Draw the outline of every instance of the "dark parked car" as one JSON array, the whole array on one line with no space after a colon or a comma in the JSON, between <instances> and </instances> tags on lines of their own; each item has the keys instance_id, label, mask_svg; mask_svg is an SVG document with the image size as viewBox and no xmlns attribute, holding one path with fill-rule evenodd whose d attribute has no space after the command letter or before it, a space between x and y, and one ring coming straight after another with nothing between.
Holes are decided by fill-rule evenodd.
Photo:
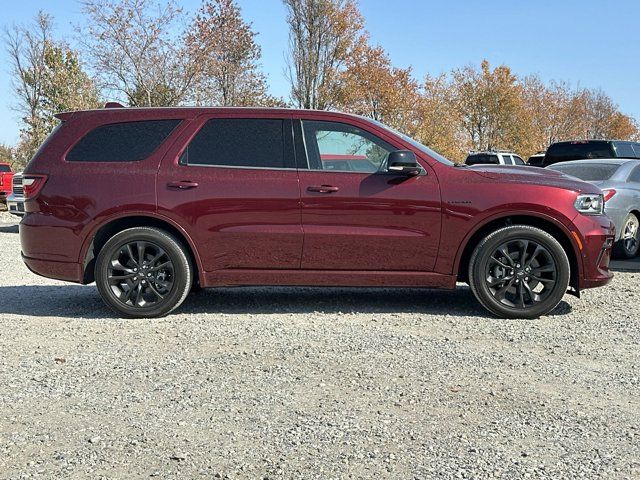
<instances>
[{"instance_id":1,"label":"dark parked car","mask_svg":"<svg viewBox=\"0 0 640 480\"><path fill-rule=\"evenodd\" d=\"M543 165L545 167L556 163L584 159L628 158L640 159L640 143L636 142L622 141L598 140L584 140L582 141L571 141L554 143L548 149L545 155Z\"/></svg>"},{"instance_id":2,"label":"dark parked car","mask_svg":"<svg viewBox=\"0 0 640 480\"><path fill-rule=\"evenodd\" d=\"M525 163L520 156L512 152L504 151L485 151L481 152L470 152L465 161L465 164L470 166L477 165L506 165L510 166L515 165L524 166Z\"/></svg>"},{"instance_id":3,"label":"dark parked car","mask_svg":"<svg viewBox=\"0 0 640 480\"><path fill-rule=\"evenodd\" d=\"M600 159L596 160L580 160L555 164L547 168L567 174L596 185L603 191L605 200L605 212L613 221L616 228L616 243L614 247L614 255L620 258L632 258L638 255L640 247L640 161L625 159Z\"/></svg>"},{"instance_id":4,"label":"dark parked car","mask_svg":"<svg viewBox=\"0 0 640 480\"><path fill-rule=\"evenodd\" d=\"M613 276L608 267L614 231L611 221L603 214L603 197L598 187L554 172L516 167L460 167L412 139L368 119L339 113L277 109L186 108L108 108L57 115L61 123L29 164L23 176L26 215L19 226L23 257L28 267L40 275L83 284L95 281L105 303L126 317L156 317L169 313L183 302L194 284L203 287L254 285L309 285L456 288L456 281L467 281L481 304L499 317L534 318L553 310L570 286L574 292L608 283Z\"/></svg>"}]
</instances>

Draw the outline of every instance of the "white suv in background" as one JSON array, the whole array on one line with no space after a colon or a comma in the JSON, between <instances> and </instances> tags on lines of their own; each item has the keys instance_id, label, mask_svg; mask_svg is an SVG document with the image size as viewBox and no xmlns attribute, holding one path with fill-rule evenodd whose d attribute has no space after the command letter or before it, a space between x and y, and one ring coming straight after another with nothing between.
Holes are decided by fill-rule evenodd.
<instances>
[{"instance_id":1,"label":"white suv in background","mask_svg":"<svg viewBox=\"0 0 640 480\"><path fill-rule=\"evenodd\" d=\"M506 151L483 151L481 152L471 151L465 160L465 164L470 165L484 164L485 165L503 165L514 166L512 165L522 166L526 165L522 158L518 155L512 152Z\"/></svg>"}]
</instances>

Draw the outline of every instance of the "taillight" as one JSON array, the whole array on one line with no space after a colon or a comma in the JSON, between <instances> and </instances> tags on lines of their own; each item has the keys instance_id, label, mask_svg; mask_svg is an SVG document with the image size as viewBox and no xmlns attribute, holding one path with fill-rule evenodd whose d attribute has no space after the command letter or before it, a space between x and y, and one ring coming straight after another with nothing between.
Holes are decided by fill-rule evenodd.
<instances>
[{"instance_id":1,"label":"taillight","mask_svg":"<svg viewBox=\"0 0 640 480\"><path fill-rule=\"evenodd\" d=\"M617 192L615 189L606 189L604 190L603 191L604 199L605 203L611 199Z\"/></svg>"},{"instance_id":2,"label":"taillight","mask_svg":"<svg viewBox=\"0 0 640 480\"><path fill-rule=\"evenodd\" d=\"M41 175L27 175L23 176L22 185L23 185L24 195L25 200L33 199L38 195L45 184L47 179L47 175Z\"/></svg>"}]
</instances>

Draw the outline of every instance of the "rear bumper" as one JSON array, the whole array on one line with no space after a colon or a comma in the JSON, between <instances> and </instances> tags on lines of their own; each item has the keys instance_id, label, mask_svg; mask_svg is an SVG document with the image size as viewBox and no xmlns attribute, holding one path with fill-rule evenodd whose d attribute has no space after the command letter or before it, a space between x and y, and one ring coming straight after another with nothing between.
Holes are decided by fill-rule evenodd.
<instances>
[{"instance_id":1,"label":"rear bumper","mask_svg":"<svg viewBox=\"0 0 640 480\"><path fill-rule=\"evenodd\" d=\"M616 231L614 223L607 216L587 216L579 214L573 221L578 230L574 233L580 241L579 245L582 263L582 271L579 280L579 290L604 286L612 280L613 274L609 267L612 249Z\"/></svg>"},{"instance_id":2,"label":"rear bumper","mask_svg":"<svg viewBox=\"0 0 640 480\"><path fill-rule=\"evenodd\" d=\"M49 278L76 283L82 283L83 274L82 269L80 264L76 263L59 262L55 261L38 259L27 257L23 254L22 257L24 263L30 271L38 275Z\"/></svg>"}]
</instances>

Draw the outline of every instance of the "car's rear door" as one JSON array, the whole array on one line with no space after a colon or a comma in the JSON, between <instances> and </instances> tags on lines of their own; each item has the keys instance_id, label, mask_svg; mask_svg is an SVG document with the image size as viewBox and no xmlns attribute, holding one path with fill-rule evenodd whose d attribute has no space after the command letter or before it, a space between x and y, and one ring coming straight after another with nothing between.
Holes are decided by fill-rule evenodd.
<instances>
[{"instance_id":1,"label":"car's rear door","mask_svg":"<svg viewBox=\"0 0 640 480\"><path fill-rule=\"evenodd\" d=\"M304 118L295 124L295 132L306 141L296 143L301 190L304 242L302 269L378 271L433 271L440 239L441 213L439 184L432 169L425 163L423 175L410 178L395 174L381 173L381 167L389 152L398 149L392 138L368 129L366 123L345 123L339 119L319 121Z\"/></svg>"},{"instance_id":2,"label":"car's rear door","mask_svg":"<svg viewBox=\"0 0 640 480\"><path fill-rule=\"evenodd\" d=\"M252 114L233 112L199 116L177 141L163 161L157 183L159 212L185 227L195 242L205 271L209 272L224 269L299 269L303 240L299 205L300 193L293 149L290 116L276 113Z\"/></svg>"}]
</instances>

